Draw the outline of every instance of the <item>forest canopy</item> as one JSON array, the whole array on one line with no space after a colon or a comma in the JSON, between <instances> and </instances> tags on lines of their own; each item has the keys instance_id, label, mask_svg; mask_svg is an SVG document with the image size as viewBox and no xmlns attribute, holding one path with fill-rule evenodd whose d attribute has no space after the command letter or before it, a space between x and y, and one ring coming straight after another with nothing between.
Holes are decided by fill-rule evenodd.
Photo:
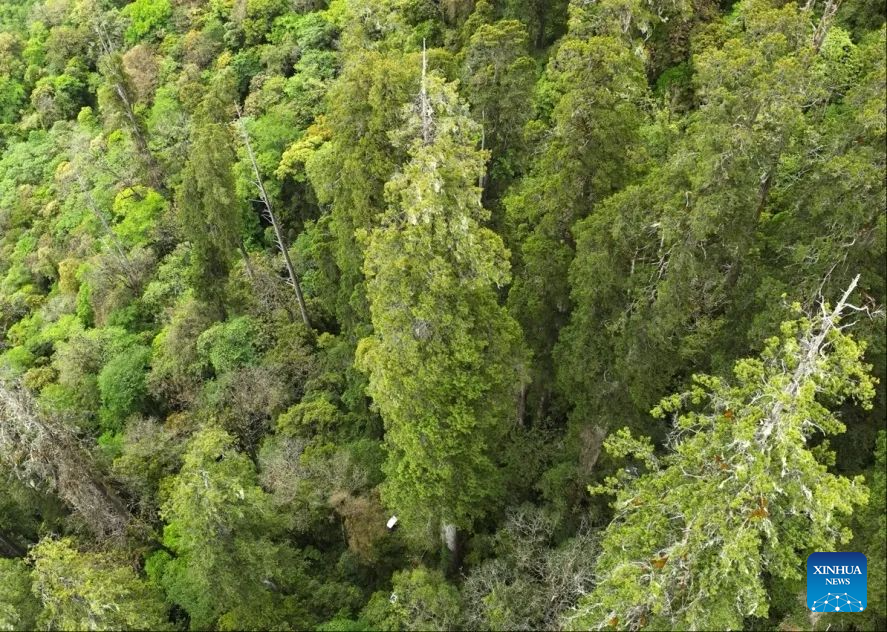
<instances>
[{"instance_id":1,"label":"forest canopy","mask_svg":"<svg viewBox=\"0 0 887 632\"><path fill-rule=\"evenodd\" d=\"M887 630L887 395L887 34L882 0L0 0L0 630ZM862 613L813 613L806 607L806 559L816 551L855 551L867 556L868 602Z\"/></svg>"}]
</instances>

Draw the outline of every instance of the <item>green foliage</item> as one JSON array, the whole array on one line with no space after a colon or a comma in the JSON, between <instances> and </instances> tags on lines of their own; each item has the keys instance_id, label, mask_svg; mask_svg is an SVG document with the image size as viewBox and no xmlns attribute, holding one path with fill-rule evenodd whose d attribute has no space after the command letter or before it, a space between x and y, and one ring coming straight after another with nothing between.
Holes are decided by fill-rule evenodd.
<instances>
[{"instance_id":1,"label":"green foliage","mask_svg":"<svg viewBox=\"0 0 887 632\"><path fill-rule=\"evenodd\" d=\"M136 346L112 357L104 366L98 375L97 384L100 393L102 405L100 415L103 428L119 430L128 416L141 410L147 397L146 373L151 354L150 348Z\"/></svg>"},{"instance_id":2,"label":"green foliage","mask_svg":"<svg viewBox=\"0 0 887 632\"><path fill-rule=\"evenodd\" d=\"M883 430L878 434L874 464L866 473L866 479L870 492L868 505L855 513L852 525L854 536L852 541L843 547L845 550L862 552L867 557L867 605L863 617L848 618L845 624L877 629L883 626L887 620L887 558L887 516L883 510L887 499L887 434ZM856 620L864 617L865 622L861 623Z\"/></svg>"},{"instance_id":3,"label":"green foliage","mask_svg":"<svg viewBox=\"0 0 887 632\"><path fill-rule=\"evenodd\" d=\"M44 77L39 80L32 91L30 96L31 104L44 127L49 127L56 121L74 118L81 108L86 105L87 87L82 74L77 69L73 69L75 74L62 74L51 77Z\"/></svg>"},{"instance_id":4,"label":"green foliage","mask_svg":"<svg viewBox=\"0 0 887 632\"><path fill-rule=\"evenodd\" d=\"M536 63L527 53L529 44L526 29L520 21L505 20L491 24L482 24L471 37L465 52L465 89L474 119L483 125L485 145L492 151L493 161L490 170L492 177L507 182L516 174L516 159L522 144L522 129L532 114L532 92L536 71Z\"/></svg>"},{"instance_id":5,"label":"green foliage","mask_svg":"<svg viewBox=\"0 0 887 632\"><path fill-rule=\"evenodd\" d=\"M367 320L367 309L363 279L364 245L356 239L357 231L372 229L385 207L384 187L403 155L403 148L392 144L389 132L397 126L400 109L417 92L414 68L418 67L418 59L394 54L365 53L351 58L330 90L325 121L333 135L332 139L311 155L306 162L307 173L320 202L331 205L329 228L336 271L331 284L337 294L327 299L335 303L337 320L347 328L353 329ZM357 103L364 104L359 108L351 107Z\"/></svg>"},{"instance_id":6,"label":"green foliage","mask_svg":"<svg viewBox=\"0 0 887 632\"><path fill-rule=\"evenodd\" d=\"M2 76L0 79L0 123L5 124L12 123L18 118L20 108L24 105L25 97L25 90L21 83L7 76Z\"/></svg>"},{"instance_id":7,"label":"green foliage","mask_svg":"<svg viewBox=\"0 0 887 632\"><path fill-rule=\"evenodd\" d=\"M36 628L36 621L41 609L40 602L32 593L32 582L28 566L20 559L5 559L0 559L0 629L7 630L30 630Z\"/></svg>"},{"instance_id":8,"label":"green foliage","mask_svg":"<svg viewBox=\"0 0 887 632\"><path fill-rule=\"evenodd\" d=\"M200 104L191 133L192 150L182 173L182 183L178 191L177 205L181 229L191 243L192 284L197 295L220 309L222 298L219 287L229 270L231 256L241 240L242 220L240 206L236 196L233 168L235 157L232 135L227 126L233 102L233 87L231 73L226 73L216 81Z\"/></svg>"},{"instance_id":9,"label":"green foliage","mask_svg":"<svg viewBox=\"0 0 887 632\"><path fill-rule=\"evenodd\" d=\"M280 626L283 620L300 629L308 624L304 607L292 591L298 588L303 564L296 551L273 540L282 526L273 509L269 497L259 486L254 466L246 456L237 452L232 438L221 430L208 428L194 435L187 447L180 472L166 482L161 514L165 521L163 542L176 555L172 559L164 552L156 554L151 567L152 576L163 586L170 600L185 609L190 616L192 629L203 629L216 625L221 629L266 629ZM219 548L218 534L228 541Z\"/></svg>"},{"instance_id":10,"label":"green foliage","mask_svg":"<svg viewBox=\"0 0 887 632\"><path fill-rule=\"evenodd\" d=\"M30 557L33 563L33 589L43 605L38 620L39 627L49 629L88 629L93 630L154 629L159 630L172 629L166 620L166 608L160 596L123 561L107 553L78 551L70 538L48 539L43 540L31 550Z\"/></svg>"},{"instance_id":11,"label":"green foliage","mask_svg":"<svg viewBox=\"0 0 887 632\"><path fill-rule=\"evenodd\" d=\"M255 324L249 317L240 317L227 322L216 325L203 332L197 339L197 351L200 357L210 364L217 375L221 375L238 367L252 363L257 356L255 344L258 332Z\"/></svg>"},{"instance_id":12,"label":"green foliage","mask_svg":"<svg viewBox=\"0 0 887 632\"><path fill-rule=\"evenodd\" d=\"M261 42L270 29L275 18L288 10L289 3L284 0L246 0L245 15L241 24L247 45L253 45Z\"/></svg>"},{"instance_id":13,"label":"green foliage","mask_svg":"<svg viewBox=\"0 0 887 632\"><path fill-rule=\"evenodd\" d=\"M288 410L277 419L277 428L278 432L291 435L318 436L328 435L340 422L341 414L332 402L322 396L307 401L303 401Z\"/></svg>"},{"instance_id":14,"label":"green foliage","mask_svg":"<svg viewBox=\"0 0 887 632\"><path fill-rule=\"evenodd\" d=\"M828 61L814 51L808 21L794 4L774 8L768 3L748 2L737 5L737 19L728 21L716 39L701 37L692 61L696 109L683 120L682 132L661 120L662 160L643 177L603 202L594 214L574 226L578 253L571 267L572 322L561 334L557 359L560 390L572 407L572 419L582 427L600 429L628 424L637 429L647 423L647 411L672 388L700 369L721 373L787 316L783 293L809 301L820 292L834 296L860 271L865 285L883 287L883 270L868 269L869 252L882 253L885 241L877 220L883 206L883 185L870 169L869 148L883 147L883 137L862 132L850 141L848 126L828 123L844 107L835 103L834 78L842 81L836 66L823 75L823 67L848 61L848 73L860 58L827 51ZM884 60L872 61L851 98L867 100L869 81L877 81ZM824 233L819 222L837 213L841 216ZM852 203L841 202L849 189L857 192ZM818 145L833 148L819 154Z\"/></svg>"},{"instance_id":15,"label":"green foliage","mask_svg":"<svg viewBox=\"0 0 887 632\"><path fill-rule=\"evenodd\" d=\"M119 453L113 461L112 468L114 474L139 500L144 514L156 512L158 503L157 496L161 481L176 471L180 465L181 446L172 423L168 427L162 426L152 419L137 416L130 419L119 439Z\"/></svg>"},{"instance_id":16,"label":"green foliage","mask_svg":"<svg viewBox=\"0 0 887 632\"><path fill-rule=\"evenodd\" d=\"M818 318L784 322L779 336L767 340L760 357L737 361L731 379L696 374L689 392L668 396L651 413L658 418L675 415L670 441L672 452L659 459L646 441L635 440L625 431L606 441L605 447L616 456L634 455L648 472L633 479L623 471L591 491L616 494L616 517L605 532L596 568L597 584L568 621L572 629L611 626L658 629L662 627L724 629L740 627L745 617L767 617L769 602L764 577L798 580L808 552L830 550L849 541L852 535L843 518L869 498L861 476L851 479L830 473L809 444L818 432L828 435L843 432L845 427L822 402L836 406L849 397L870 408L875 385L861 359L866 348L836 328L839 311Z\"/></svg>"},{"instance_id":17,"label":"green foliage","mask_svg":"<svg viewBox=\"0 0 887 632\"><path fill-rule=\"evenodd\" d=\"M476 184L485 156L474 147L478 131L452 87L433 74L427 78L427 101L418 101L424 112L410 111L400 135L408 145L410 160L385 188L390 205L382 224L369 235L365 270L375 335L360 342L357 361L370 375L369 391L384 418L389 452L383 498L402 515L407 528L419 533L449 522L465 529L486 512L499 484L491 450L501 438L519 380L520 336L517 326L497 303L494 287L508 282L507 254L498 236L480 225L486 217Z\"/></svg>"},{"instance_id":18,"label":"green foliage","mask_svg":"<svg viewBox=\"0 0 887 632\"><path fill-rule=\"evenodd\" d=\"M368 623L370 629L381 630L449 630L457 627L460 616L460 603L458 590L448 583L440 572L421 567L408 571L397 572L393 575L391 592L382 592L374 594L362 613L362 619Z\"/></svg>"},{"instance_id":19,"label":"green foliage","mask_svg":"<svg viewBox=\"0 0 887 632\"><path fill-rule=\"evenodd\" d=\"M124 7L120 13L130 21L125 33L126 42L131 45L151 37L162 37L163 30L172 14L172 6L169 0L135 0Z\"/></svg>"},{"instance_id":20,"label":"green foliage","mask_svg":"<svg viewBox=\"0 0 887 632\"><path fill-rule=\"evenodd\" d=\"M118 221L114 228L116 234L124 244L131 247L148 243L157 224L167 207L166 201L160 194L152 190L141 187L137 188L124 189L115 197L112 210Z\"/></svg>"},{"instance_id":21,"label":"green foliage","mask_svg":"<svg viewBox=\"0 0 887 632\"><path fill-rule=\"evenodd\" d=\"M887 258L887 37L882 0L795 3L772 0L20 0L0 3L0 629L410 630L415 629L886 629L884 491ZM811 618L803 602L803 558L814 547L863 551L870 561L868 612ZM817 363L805 365L803 347L821 324L821 301L838 296L859 275L848 317L823 339ZM274 234L257 196L256 176L267 191L312 319L302 324ZM254 173L236 128L248 130L259 174ZM791 318L779 341L761 342Z\"/></svg>"},{"instance_id":22,"label":"green foliage","mask_svg":"<svg viewBox=\"0 0 887 632\"><path fill-rule=\"evenodd\" d=\"M598 35L587 37L589 19L578 14L549 64L544 81L551 84L551 133L529 173L504 199L509 236L515 252L515 279L508 296L509 310L520 323L534 354L534 384L530 393L532 409L551 401L547 377L555 371L550 354L570 310L570 291L566 275L573 257L572 225L595 209L596 203L625 184L634 171L639 139L638 129L643 121L640 103L647 91L642 66L628 44L613 37Z\"/></svg>"},{"instance_id":23,"label":"green foliage","mask_svg":"<svg viewBox=\"0 0 887 632\"><path fill-rule=\"evenodd\" d=\"M151 372L147 379L151 393L174 406L178 406L189 403L197 397L205 363L198 354L197 341L202 332L207 329L211 321L206 309L195 300L184 300L171 316L169 323L158 332L152 343Z\"/></svg>"}]
</instances>

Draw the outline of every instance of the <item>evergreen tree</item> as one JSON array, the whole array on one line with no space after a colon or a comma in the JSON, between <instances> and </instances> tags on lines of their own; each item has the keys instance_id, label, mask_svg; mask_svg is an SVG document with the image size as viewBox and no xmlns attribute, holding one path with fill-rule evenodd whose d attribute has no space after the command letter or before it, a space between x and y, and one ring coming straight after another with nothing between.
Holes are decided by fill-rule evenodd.
<instances>
[{"instance_id":1,"label":"evergreen tree","mask_svg":"<svg viewBox=\"0 0 887 632\"><path fill-rule=\"evenodd\" d=\"M0 558L0 629L7 630L31 630L36 628L36 623L40 610L40 603L32 591L32 583L28 567L22 559L14 559Z\"/></svg>"},{"instance_id":2,"label":"evergreen tree","mask_svg":"<svg viewBox=\"0 0 887 632\"><path fill-rule=\"evenodd\" d=\"M854 68L852 49L841 55L815 51L808 15L793 4L773 8L769 3L751 1L740 4L740 18L700 39L704 45L694 57L695 87L700 107L688 117L686 131L676 140L674 128L663 124L661 145L653 148L664 160L645 177L605 201L593 215L576 226L577 255L570 272L574 308L569 326L562 331L557 354L559 390L570 403L574 434L589 436L588 449L595 457L606 428L614 423L638 426L647 422L646 410L696 368L722 372L784 316L782 293L812 297L819 291L834 292L861 270L866 291L879 293L885 277L873 264L884 257L884 233L878 226L884 214L884 184L871 169L879 169L869 157L883 141L874 128L843 124L837 137L830 120L842 113L841 98L866 99L879 75L878 61L866 73ZM847 73L867 78L843 97L834 82ZM859 335L872 338L865 325ZM855 130L853 142L843 134Z\"/></svg>"},{"instance_id":3,"label":"evergreen tree","mask_svg":"<svg viewBox=\"0 0 887 632\"><path fill-rule=\"evenodd\" d=\"M191 134L191 149L188 161L182 170L181 181L177 194L177 207L181 230L192 245L192 284L197 295L224 313L222 290L221 286L228 274L234 252L241 244L242 220L241 205L236 195L236 187L233 169L236 159L233 139L228 124L233 118L233 76L224 72L212 85L195 113Z\"/></svg>"},{"instance_id":4,"label":"evergreen tree","mask_svg":"<svg viewBox=\"0 0 887 632\"><path fill-rule=\"evenodd\" d=\"M358 362L370 375L369 390L385 421L388 456L383 499L397 512L405 526L414 533L446 527L468 528L489 510L500 484L493 452L514 416L515 389L519 386L521 361L519 329L498 304L495 289L508 282L507 253L498 236L481 225L489 216L481 205L478 182L487 155L476 148L480 132L453 88L434 73L423 78L419 99L409 108L407 122L398 135L408 148L409 160L385 187L390 205L380 226L369 235L365 267L374 334L360 343Z\"/></svg>"},{"instance_id":5,"label":"evergreen tree","mask_svg":"<svg viewBox=\"0 0 887 632\"><path fill-rule=\"evenodd\" d=\"M597 584L568 622L572 629L615 627L631 629L737 629L746 617L768 616L767 579L800 579L807 553L832 550L852 537L844 518L869 498L861 476L851 479L828 472L829 444L813 445L817 434L834 435L846 428L824 404L834 407L850 398L870 408L875 385L861 359L866 348L844 332L841 317L849 310L848 299L856 284L855 280L833 310L824 305L817 316L784 323L779 336L768 339L760 358L739 360L734 366L732 379L698 374L690 391L665 398L652 412L655 417L675 416L669 443L673 451L659 458L648 440L634 440L626 429L613 434L605 444L612 455L636 457L649 471L633 479L624 471L594 491L616 493L614 519L605 532L596 568Z\"/></svg>"},{"instance_id":6,"label":"evergreen tree","mask_svg":"<svg viewBox=\"0 0 887 632\"><path fill-rule=\"evenodd\" d=\"M409 70L409 59L402 54L352 51L346 57L342 72L328 95L330 105L324 119L332 132L332 139L314 154L307 164L308 174L320 201L330 205L330 231L332 239L332 252L338 274L335 284L337 295L329 298L335 302L337 319L346 330L360 332L362 327L369 319L363 273L364 247L357 235L374 227L385 207L384 184L391 178L403 155L402 148L393 147L389 134L396 128L399 109L415 90L415 81Z\"/></svg>"},{"instance_id":7,"label":"evergreen tree","mask_svg":"<svg viewBox=\"0 0 887 632\"><path fill-rule=\"evenodd\" d=\"M225 630L277 628L287 621L297 629L310 626L300 603L288 593L295 590L293 583L301 578L302 564L295 551L273 540L281 532L282 522L273 510L270 497L260 488L253 462L235 449L233 438L220 429L207 428L194 436L189 443L180 473L164 482L165 496L160 510L165 523L162 541L175 557L162 550L149 559L148 571L164 588L169 599L184 608L190 617L192 629L205 629L216 626Z\"/></svg>"},{"instance_id":8,"label":"evergreen tree","mask_svg":"<svg viewBox=\"0 0 887 632\"><path fill-rule=\"evenodd\" d=\"M481 24L471 37L465 50L464 71L465 94L470 105L473 118L483 126L483 146L491 151L489 192L485 192L485 197L497 199L501 190L517 175L524 126L532 114L532 91L536 73L536 64L528 54L528 37L525 27L517 20L505 20L490 24Z\"/></svg>"},{"instance_id":9,"label":"evergreen tree","mask_svg":"<svg viewBox=\"0 0 887 632\"><path fill-rule=\"evenodd\" d=\"M0 2L0 629L402 630L413 629L883 629L885 622L884 420L887 415L887 267L887 34L881 0L215 0L20 0ZM811 614L803 603L804 558L812 547L862 551L869 559L869 602L865 613ZM810 315L819 296L838 296L859 275L851 322L831 310L807 319L791 315L790 299ZM615 505L587 490L615 492Z\"/></svg>"},{"instance_id":10,"label":"evergreen tree","mask_svg":"<svg viewBox=\"0 0 887 632\"><path fill-rule=\"evenodd\" d=\"M42 629L101 630L122 630L139 629L162 630L172 629L166 618L166 607L160 595L124 561L111 554L99 552L79 552L70 538L58 539L44 539L30 551L30 557L33 562L33 591L43 605L37 623Z\"/></svg>"},{"instance_id":11,"label":"evergreen tree","mask_svg":"<svg viewBox=\"0 0 887 632\"><path fill-rule=\"evenodd\" d=\"M625 184L632 173L639 141L638 128L643 119L639 105L645 94L645 83L642 64L625 42L612 36L594 34L592 14L575 2L568 32L549 64L544 81L550 84L557 103L551 113L552 133L528 174L504 200L511 243L515 252L515 279L508 298L509 310L521 325L534 354L533 389L530 395L530 410L542 420L550 403L550 387L547 378L554 370L550 355L560 328L566 323L570 310L570 291L566 279L574 249L571 229L575 222L591 213L599 201Z\"/></svg>"}]
</instances>

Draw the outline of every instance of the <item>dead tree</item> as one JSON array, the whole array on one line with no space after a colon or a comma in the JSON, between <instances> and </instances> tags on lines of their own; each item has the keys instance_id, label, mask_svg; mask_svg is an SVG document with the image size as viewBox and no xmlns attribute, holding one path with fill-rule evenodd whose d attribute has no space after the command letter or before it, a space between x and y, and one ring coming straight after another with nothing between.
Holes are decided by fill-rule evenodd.
<instances>
[{"instance_id":1,"label":"dead tree","mask_svg":"<svg viewBox=\"0 0 887 632\"><path fill-rule=\"evenodd\" d=\"M72 432L56 419L41 413L29 392L20 385L8 383L0 379L0 458L15 476L29 486L56 493L98 537L123 536L132 522L132 516L124 504L93 465L91 457Z\"/></svg>"},{"instance_id":2,"label":"dead tree","mask_svg":"<svg viewBox=\"0 0 887 632\"><path fill-rule=\"evenodd\" d=\"M311 331L311 326L301 287L289 254L288 247L279 222L272 206L270 198L264 185L251 143L249 135L243 120L241 110L237 107L237 120L254 176L253 184L257 188L263 208L264 217L272 224L277 245L283 256L288 274L288 282L294 291L304 325Z\"/></svg>"},{"instance_id":3,"label":"dead tree","mask_svg":"<svg viewBox=\"0 0 887 632\"><path fill-rule=\"evenodd\" d=\"M822 16L814 32L813 39L813 48L818 53L829 31L836 14L841 4L841 0L827 0ZM808 2L808 5L812 11L812 3Z\"/></svg>"}]
</instances>

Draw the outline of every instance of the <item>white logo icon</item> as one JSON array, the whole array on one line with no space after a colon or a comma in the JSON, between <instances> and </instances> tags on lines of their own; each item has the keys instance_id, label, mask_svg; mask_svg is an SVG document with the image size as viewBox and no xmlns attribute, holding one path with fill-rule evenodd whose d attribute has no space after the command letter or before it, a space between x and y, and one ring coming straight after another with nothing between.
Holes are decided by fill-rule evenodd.
<instances>
[{"instance_id":1,"label":"white logo icon","mask_svg":"<svg viewBox=\"0 0 887 632\"><path fill-rule=\"evenodd\" d=\"M845 593L828 593L828 594L815 600L811 609L813 612L859 612L864 610L863 605L861 601Z\"/></svg>"}]
</instances>

